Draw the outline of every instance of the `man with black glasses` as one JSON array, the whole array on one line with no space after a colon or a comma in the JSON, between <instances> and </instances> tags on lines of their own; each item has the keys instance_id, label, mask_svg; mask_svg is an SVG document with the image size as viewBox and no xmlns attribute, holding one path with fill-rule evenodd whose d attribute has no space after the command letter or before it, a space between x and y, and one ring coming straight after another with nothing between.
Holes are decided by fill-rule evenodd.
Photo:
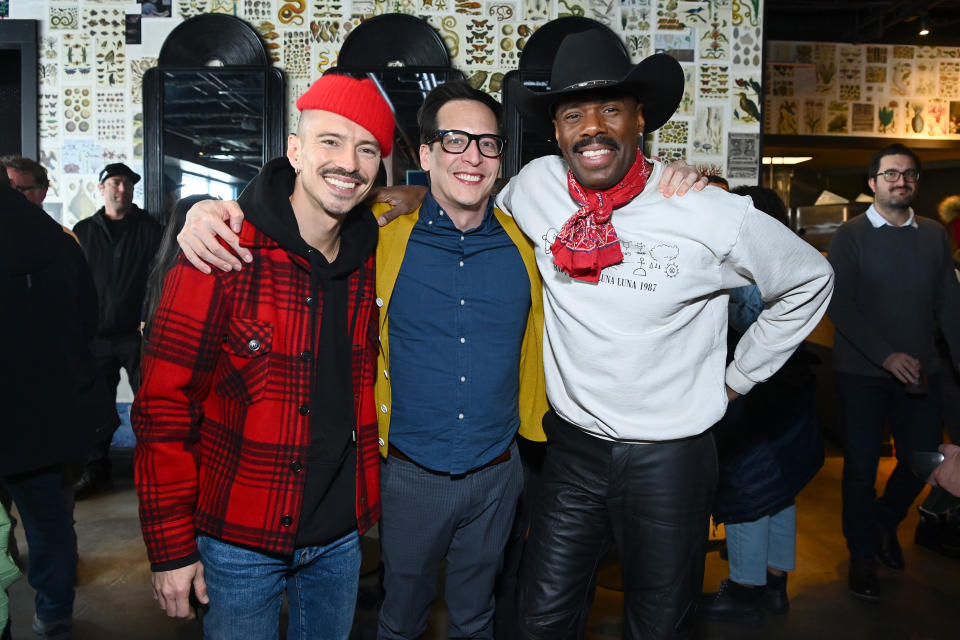
<instances>
[{"instance_id":1,"label":"man with black glasses","mask_svg":"<svg viewBox=\"0 0 960 640\"><path fill-rule=\"evenodd\" d=\"M875 194L874 204L863 214L840 226L827 255L836 273L836 285L828 313L836 327L834 351L840 427L844 445L843 496L843 530L850 553L849 586L852 595L865 600L879 600L876 562L895 572L904 570L904 561L896 530L925 483L909 469L912 452L936 451L941 437L941 406L938 359L933 338L939 324L948 343L954 367L960 359L960 285L955 277L946 236L941 226L934 221L916 216L910 205L914 199L920 175L920 162L914 152L898 143L877 152L869 166L868 184ZM884 423L888 421L899 461L878 501L874 490Z\"/></svg>"},{"instance_id":2,"label":"man with black glasses","mask_svg":"<svg viewBox=\"0 0 960 640\"><path fill-rule=\"evenodd\" d=\"M439 86L427 96L419 113L421 167L430 175L430 189L418 211L382 228L377 253L381 351L376 391L381 420L381 450L388 455L381 466L381 490L384 496L381 528L385 597L379 620L378 638L418 638L424 633L442 559L446 558L445 592L450 624L449 637L492 638L494 587L524 481L515 435L543 441L540 421L546 409L541 353L543 317L541 289L531 246L511 218L494 209L491 197L505 143L500 134L501 105L488 95L458 81Z\"/></svg>"}]
</instances>

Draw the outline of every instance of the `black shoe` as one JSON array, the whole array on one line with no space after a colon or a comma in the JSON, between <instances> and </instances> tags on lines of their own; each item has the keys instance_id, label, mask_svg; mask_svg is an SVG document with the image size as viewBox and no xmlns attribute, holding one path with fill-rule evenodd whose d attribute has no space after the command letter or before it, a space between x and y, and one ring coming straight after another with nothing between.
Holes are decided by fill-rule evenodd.
<instances>
[{"instance_id":1,"label":"black shoe","mask_svg":"<svg viewBox=\"0 0 960 640\"><path fill-rule=\"evenodd\" d=\"M787 583L787 574L779 575L772 574L768 570L767 575L767 582L762 591L760 602L763 607L772 613L777 614L783 614L787 613L789 606L786 587Z\"/></svg>"},{"instance_id":2,"label":"black shoe","mask_svg":"<svg viewBox=\"0 0 960 640\"><path fill-rule=\"evenodd\" d=\"M82 500L92 496L98 493L111 490L113 485L108 471L95 471L90 469L86 469L74 486L74 500Z\"/></svg>"},{"instance_id":3,"label":"black shoe","mask_svg":"<svg viewBox=\"0 0 960 640\"><path fill-rule=\"evenodd\" d=\"M943 556L953 558L960 558L960 528L948 522L946 518L919 507L920 517L914 539L915 544L925 547Z\"/></svg>"},{"instance_id":4,"label":"black shoe","mask_svg":"<svg viewBox=\"0 0 960 640\"><path fill-rule=\"evenodd\" d=\"M851 594L858 598L869 601L877 601L880 599L879 592L879 586L874 559L870 557L852 557L850 562L849 573L849 589Z\"/></svg>"},{"instance_id":5,"label":"black shoe","mask_svg":"<svg viewBox=\"0 0 960 640\"><path fill-rule=\"evenodd\" d=\"M43 622L34 614L32 625L33 632L45 640L70 640L72 637L72 623L71 619L67 619L53 622Z\"/></svg>"},{"instance_id":6,"label":"black shoe","mask_svg":"<svg viewBox=\"0 0 960 640\"><path fill-rule=\"evenodd\" d=\"M726 578L721 584L717 593L702 594L699 609L703 616L708 619L738 624L759 625L763 619L763 612L758 603L762 592L762 588L744 586Z\"/></svg>"},{"instance_id":7,"label":"black shoe","mask_svg":"<svg viewBox=\"0 0 960 640\"><path fill-rule=\"evenodd\" d=\"M899 572L904 570L905 564L901 548L898 541L896 530L891 532L881 526L878 526L878 548L876 553L876 557L880 564L892 571Z\"/></svg>"}]
</instances>

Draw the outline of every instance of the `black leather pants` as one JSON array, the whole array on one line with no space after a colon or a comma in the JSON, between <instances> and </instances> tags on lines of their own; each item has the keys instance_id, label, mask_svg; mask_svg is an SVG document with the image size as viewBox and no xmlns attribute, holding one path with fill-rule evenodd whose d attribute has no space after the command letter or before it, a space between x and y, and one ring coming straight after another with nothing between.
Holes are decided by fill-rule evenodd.
<instances>
[{"instance_id":1,"label":"black leather pants","mask_svg":"<svg viewBox=\"0 0 960 640\"><path fill-rule=\"evenodd\" d=\"M532 640L563 640L583 637L595 570L612 540L620 553L624 590L624 639L690 638L693 634L696 603L702 587L705 545L708 533L709 509L717 478L716 448L711 433L683 440L649 444L631 444L606 441L590 436L550 413L543 422L550 442L543 472L543 483L522 562L520 592L521 637Z\"/></svg>"}]
</instances>

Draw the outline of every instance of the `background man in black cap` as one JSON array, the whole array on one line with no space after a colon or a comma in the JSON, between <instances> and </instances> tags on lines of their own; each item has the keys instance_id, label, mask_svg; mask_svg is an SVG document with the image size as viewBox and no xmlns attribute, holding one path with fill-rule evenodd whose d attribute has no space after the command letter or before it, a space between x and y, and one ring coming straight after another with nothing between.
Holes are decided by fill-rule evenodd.
<instances>
[{"instance_id":1,"label":"background man in black cap","mask_svg":"<svg viewBox=\"0 0 960 640\"><path fill-rule=\"evenodd\" d=\"M693 633L693 614L701 586L709 507L716 480L716 449L708 430L724 413L727 401L775 373L823 315L832 289L832 270L822 255L779 223L754 208L750 200L712 188L667 200L657 189L664 165L644 158L637 140L667 122L684 92L680 65L667 55L654 55L634 66L596 30L568 35L557 50L548 93L535 93L516 85L528 121L552 122L562 157L548 156L529 163L498 197L497 207L512 214L523 233L537 241L536 258L544 286L544 364L548 398L553 409L543 420L549 446L521 570L521 637L555 640L578 637L583 631L595 568L611 543L618 547L624 581L624 638L690 638ZM768 306L737 345L732 363L726 367L727 290L755 282Z\"/></svg>"},{"instance_id":2,"label":"background man in black cap","mask_svg":"<svg viewBox=\"0 0 960 640\"><path fill-rule=\"evenodd\" d=\"M96 288L100 311L96 337L91 346L100 371L108 387L114 391L119 383L121 367L125 369L134 394L139 386L140 328L144 296L149 269L160 242L162 231L160 224L133 203L133 188L141 177L122 162L106 165L99 175L99 190L104 199L104 206L91 216L77 223L74 228L92 272ZM114 429L105 433L105 438L90 454L84 470L75 487L75 499L83 499L111 486L108 452Z\"/></svg>"}]
</instances>

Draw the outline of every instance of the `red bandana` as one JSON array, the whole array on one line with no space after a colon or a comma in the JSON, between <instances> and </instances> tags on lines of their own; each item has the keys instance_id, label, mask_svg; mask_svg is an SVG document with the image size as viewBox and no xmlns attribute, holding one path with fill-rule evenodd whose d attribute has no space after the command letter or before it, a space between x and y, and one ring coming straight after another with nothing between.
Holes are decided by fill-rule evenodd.
<instances>
[{"instance_id":1,"label":"red bandana","mask_svg":"<svg viewBox=\"0 0 960 640\"><path fill-rule=\"evenodd\" d=\"M627 204L643 190L650 174L650 169L641 150L638 148L635 162L621 181L609 189L598 191L586 188L579 184L572 171L568 171L568 189L573 200L581 205L579 210L565 222L551 247L555 265L573 278L597 284L602 269L621 262L623 257L616 231L610 221L613 210Z\"/></svg>"}]
</instances>

